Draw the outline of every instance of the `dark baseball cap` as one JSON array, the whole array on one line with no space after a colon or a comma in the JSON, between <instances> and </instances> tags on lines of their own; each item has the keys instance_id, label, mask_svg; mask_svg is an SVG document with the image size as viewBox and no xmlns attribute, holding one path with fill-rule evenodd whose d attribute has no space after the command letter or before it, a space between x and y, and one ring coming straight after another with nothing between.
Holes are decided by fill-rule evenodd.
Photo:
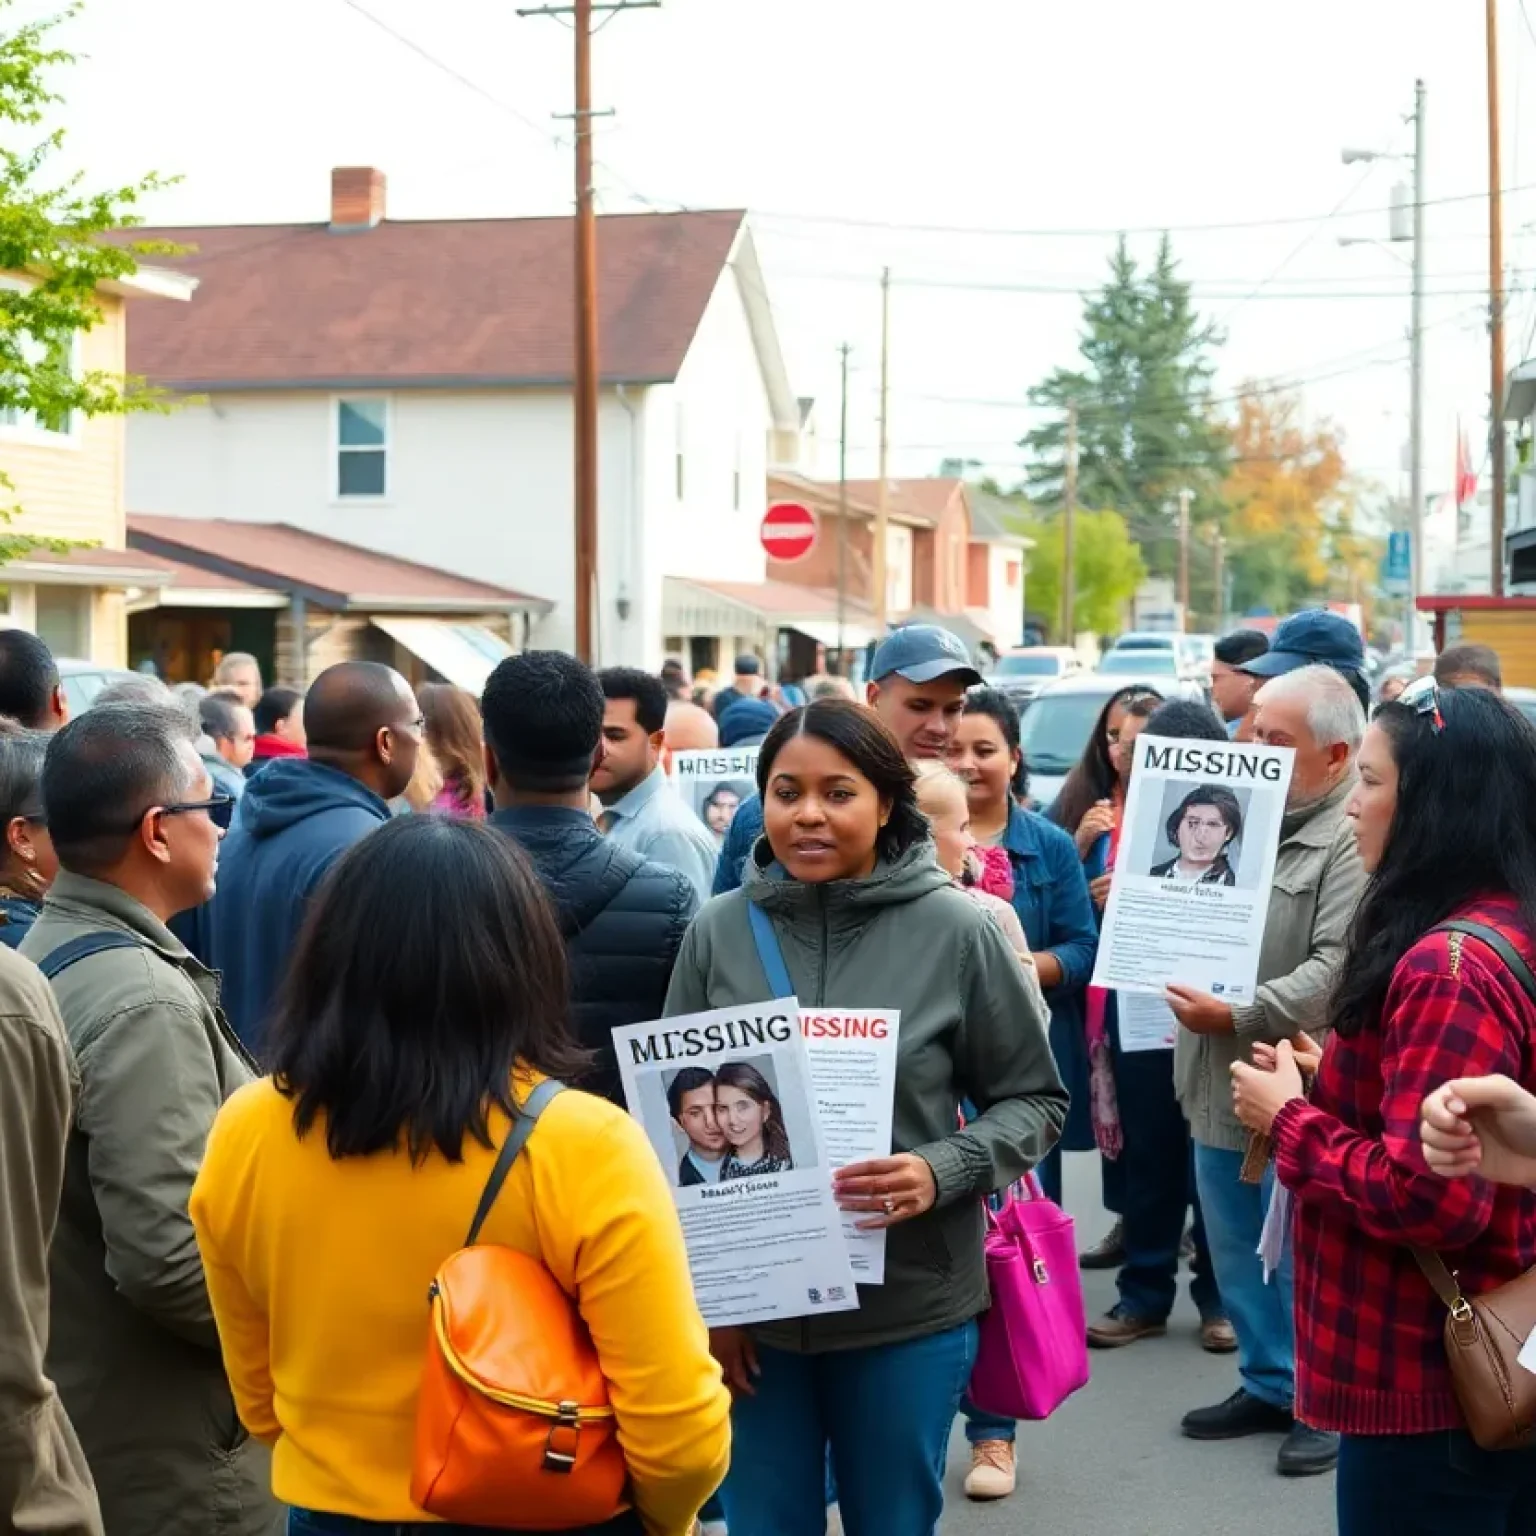
<instances>
[{"instance_id":1,"label":"dark baseball cap","mask_svg":"<svg viewBox=\"0 0 1536 1536\"><path fill-rule=\"evenodd\" d=\"M1364 666L1364 645L1357 627L1344 617L1324 609L1310 609L1290 616L1276 627L1268 651L1242 664L1238 670L1256 677L1276 677L1307 665L1323 665L1341 672L1360 673Z\"/></svg>"},{"instance_id":2,"label":"dark baseball cap","mask_svg":"<svg viewBox=\"0 0 1536 1536\"><path fill-rule=\"evenodd\" d=\"M953 633L937 625L913 624L894 630L876 650L871 667L871 676L877 682L891 675L898 675L915 684L923 684L951 676L968 687L981 682L981 675L974 666L964 642Z\"/></svg>"},{"instance_id":3,"label":"dark baseball cap","mask_svg":"<svg viewBox=\"0 0 1536 1536\"><path fill-rule=\"evenodd\" d=\"M758 657L748 652L737 656L735 660L734 668L736 675L758 675L761 671L761 663Z\"/></svg>"}]
</instances>

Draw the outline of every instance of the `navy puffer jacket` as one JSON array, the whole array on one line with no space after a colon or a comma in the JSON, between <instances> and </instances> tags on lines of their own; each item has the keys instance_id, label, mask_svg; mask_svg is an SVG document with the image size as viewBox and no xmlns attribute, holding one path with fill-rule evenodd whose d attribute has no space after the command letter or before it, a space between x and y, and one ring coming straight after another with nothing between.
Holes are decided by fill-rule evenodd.
<instances>
[{"instance_id":1,"label":"navy puffer jacket","mask_svg":"<svg viewBox=\"0 0 1536 1536\"><path fill-rule=\"evenodd\" d=\"M692 884L680 872L645 860L603 837L589 815L577 810L548 807L523 807L498 811L489 822L521 844L554 902L571 967L574 1030L583 1045L598 1055L596 1070L579 1086L624 1105L611 1031L620 1026L660 1019L677 954L699 903Z\"/></svg>"}]
</instances>

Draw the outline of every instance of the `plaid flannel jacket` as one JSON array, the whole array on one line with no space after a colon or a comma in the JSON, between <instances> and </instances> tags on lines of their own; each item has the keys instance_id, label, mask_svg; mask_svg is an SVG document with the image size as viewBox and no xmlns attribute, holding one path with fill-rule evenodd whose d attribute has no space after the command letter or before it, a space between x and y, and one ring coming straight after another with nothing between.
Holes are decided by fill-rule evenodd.
<instances>
[{"instance_id":1,"label":"plaid flannel jacket","mask_svg":"<svg viewBox=\"0 0 1536 1536\"><path fill-rule=\"evenodd\" d=\"M1312 1100L1287 1103L1273 1124L1278 1176L1295 1194L1296 1413L1313 1427L1363 1435L1407 1435L1462 1427L1443 1345L1445 1310L1413 1261L1410 1244L1439 1251L1469 1294L1482 1293L1536 1266L1536 1193L1495 1186L1480 1178L1446 1181L1429 1172L1418 1135L1424 1095L1454 1077L1500 1073L1536 1089L1536 1009L1496 955L1474 938L1436 933L1419 939L1396 966L1379 1027L1328 1041ZM1536 968L1536 936L1526 930L1511 902L1486 900L1455 914L1499 929Z\"/></svg>"}]
</instances>

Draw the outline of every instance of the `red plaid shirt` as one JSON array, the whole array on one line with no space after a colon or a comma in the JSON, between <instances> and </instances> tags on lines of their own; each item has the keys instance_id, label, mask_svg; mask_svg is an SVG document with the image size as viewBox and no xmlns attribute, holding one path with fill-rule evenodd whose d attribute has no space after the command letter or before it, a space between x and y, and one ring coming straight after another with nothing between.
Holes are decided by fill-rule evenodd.
<instances>
[{"instance_id":1,"label":"red plaid shirt","mask_svg":"<svg viewBox=\"0 0 1536 1536\"><path fill-rule=\"evenodd\" d=\"M1350 1038L1330 1038L1311 1100L1287 1103L1273 1124L1278 1176L1295 1194L1296 1415L1313 1427L1361 1435L1408 1435L1462 1427L1442 1340L1446 1312L1408 1251L1411 1244L1439 1251L1469 1293L1482 1293L1536 1266L1536 1193L1493 1185L1480 1178L1444 1181L1427 1170L1419 1137L1420 1104L1428 1092L1457 1076L1501 1073L1536 1088L1536 1009L1498 957L1476 939L1442 934L1421 937L1396 966L1380 1025ZM1536 943L1511 902L1488 900L1456 914L1498 928L1536 968Z\"/></svg>"}]
</instances>

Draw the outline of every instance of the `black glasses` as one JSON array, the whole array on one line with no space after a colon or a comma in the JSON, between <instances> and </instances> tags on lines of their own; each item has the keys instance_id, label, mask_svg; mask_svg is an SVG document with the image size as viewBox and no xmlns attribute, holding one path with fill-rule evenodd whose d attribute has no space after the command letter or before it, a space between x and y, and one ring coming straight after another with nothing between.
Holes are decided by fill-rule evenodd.
<instances>
[{"instance_id":1,"label":"black glasses","mask_svg":"<svg viewBox=\"0 0 1536 1536\"><path fill-rule=\"evenodd\" d=\"M1440 691L1433 675L1427 675L1416 680L1405 688L1394 702L1412 709L1417 715L1430 717L1432 732L1438 735L1444 728L1444 721L1440 706Z\"/></svg>"},{"instance_id":2,"label":"black glasses","mask_svg":"<svg viewBox=\"0 0 1536 1536\"><path fill-rule=\"evenodd\" d=\"M236 801L233 795L217 793L203 801L173 803L148 809L143 815L158 813L164 816L173 816L202 811L207 812L211 821L220 829L227 831L231 825Z\"/></svg>"}]
</instances>

